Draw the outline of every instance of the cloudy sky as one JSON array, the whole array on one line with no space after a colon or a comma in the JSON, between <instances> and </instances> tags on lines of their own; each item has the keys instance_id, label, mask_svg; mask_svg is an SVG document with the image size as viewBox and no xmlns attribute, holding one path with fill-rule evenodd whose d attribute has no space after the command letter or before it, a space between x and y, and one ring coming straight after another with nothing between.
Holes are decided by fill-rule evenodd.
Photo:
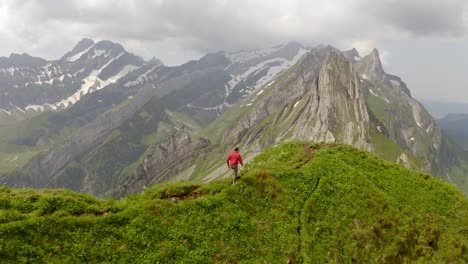
<instances>
[{"instance_id":1,"label":"cloudy sky","mask_svg":"<svg viewBox=\"0 0 468 264\"><path fill-rule=\"evenodd\" d=\"M271 46L290 41L297 41L309 46L329 44L344 50L355 46L363 56L374 47L379 48L386 72L403 77L415 97L452 101L468 102L468 4L466 0L255 0L69 0L0 0L0 56L7 56L11 53L26 53L48 59L57 59L72 48L81 38L88 37L98 40L106 39L119 42L128 50L145 58L156 57L169 65L177 65L199 57L208 52L220 50L233 51Z\"/></svg>"}]
</instances>

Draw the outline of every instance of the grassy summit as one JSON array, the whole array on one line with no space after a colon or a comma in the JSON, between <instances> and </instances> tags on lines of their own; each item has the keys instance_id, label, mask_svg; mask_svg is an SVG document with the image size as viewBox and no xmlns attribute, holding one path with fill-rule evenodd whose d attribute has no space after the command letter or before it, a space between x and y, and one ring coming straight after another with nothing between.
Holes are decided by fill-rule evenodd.
<instances>
[{"instance_id":1,"label":"grassy summit","mask_svg":"<svg viewBox=\"0 0 468 264\"><path fill-rule=\"evenodd\" d=\"M208 184L197 184L184 182L155 186L140 194L131 196L119 201L95 199L89 196L61 190L17 190L4 187L0 189L0 259L6 263L207 263L217 262L230 263L242 262L255 263L319 263L326 262L347 263L351 262L384 263L416 262L431 263L468 262L468 201L454 186L426 174L409 170L348 146L323 145L304 142L295 142L268 149L248 164L241 174L241 180L232 187L228 179L214 181Z\"/></svg>"}]
</instances>

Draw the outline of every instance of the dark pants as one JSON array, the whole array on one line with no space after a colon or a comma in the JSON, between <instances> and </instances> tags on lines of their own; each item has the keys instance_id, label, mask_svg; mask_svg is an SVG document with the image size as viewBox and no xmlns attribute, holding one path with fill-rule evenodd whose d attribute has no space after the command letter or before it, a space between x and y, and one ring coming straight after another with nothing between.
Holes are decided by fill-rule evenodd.
<instances>
[{"instance_id":1,"label":"dark pants","mask_svg":"<svg viewBox=\"0 0 468 264\"><path fill-rule=\"evenodd\" d=\"M233 179L233 184L235 183L238 177L238 165L236 164L237 165L232 165L231 168L234 172Z\"/></svg>"}]
</instances>

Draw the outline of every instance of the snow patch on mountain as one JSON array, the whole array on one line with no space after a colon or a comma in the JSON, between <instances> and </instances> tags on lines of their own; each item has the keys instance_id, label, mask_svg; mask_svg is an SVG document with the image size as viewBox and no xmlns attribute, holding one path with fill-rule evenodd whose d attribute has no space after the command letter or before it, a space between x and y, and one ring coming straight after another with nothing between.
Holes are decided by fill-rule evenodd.
<instances>
[{"instance_id":1,"label":"snow patch on mountain","mask_svg":"<svg viewBox=\"0 0 468 264\"><path fill-rule=\"evenodd\" d=\"M25 106L25 110L33 110L38 112L42 112L48 109L57 110L57 107L54 105L46 103L47 104L41 105L30 105L26 107Z\"/></svg>"},{"instance_id":2,"label":"snow patch on mountain","mask_svg":"<svg viewBox=\"0 0 468 264\"><path fill-rule=\"evenodd\" d=\"M231 79L225 87L228 92L229 89L229 92L238 84L243 80L244 80L250 75L258 72L262 70L267 69L267 73L263 76L252 86L246 87L248 88L244 91L249 94L266 84L272 85L272 80L285 70L290 68L293 65L298 62L303 55L309 51L307 49L301 48L296 55L292 60L288 60L283 58L276 58L264 61L256 65L252 66L247 70L243 73L238 75L231 75ZM268 65L275 63L276 66L270 66ZM243 61L242 59L238 61Z\"/></svg>"},{"instance_id":3,"label":"snow patch on mountain","mask_svg":"<svg viewBox=\"0 0 468 264\"><path fill-rule=\"evenodd\" d=\"M412 111L413 117L418 127L422 127L422 123L421 119L420 114L422 110L419 104L413 100L412 99L410 100L409 101Z\"/></svg>"},{"instance_id":4,"label":"snow patch on mountain","mask_svg":"<svg viewBox=\"0 0 468 264\"><path fill-rule=\"evenodd\" d=\"M222 111L222 110L228 106L226 103L222 103L222 104L217 105L213 107L201 107L195 106L191 104L187 104L187 107L194 109L209 110L214 110L218 112L218 113Z\"/></svg>"},{"instance_id":5,"label":"snow patch on mountain","mask_svg":"<svg viewBox=\"0 0 468 264\"><path fill-rule=\"evenodd\" d=\"M22 113L25 113L25 111L19 107L16 106L15 108Z\"/></svg>"},{"instance_id":6,"label":"snow patch on mountain","mask_svg":"<svg viewBox=\"0 0 468 264\"><path fill-rule=\"evenodd\" d=\"M104 55L104 57L106 57L110 55L110 51L108 51L100 49L96 49L92 51L94 51L94 54L89 57L88 55L88 58L92 59L96 57L98 57Z\"/></svg>"},{"instance_id":7,"label":"snow patch on mountain","mask_svg":"<svg viewBox=\"0 0 468 264\"><path fill-rule=\"evenodd\" d=\"M233 63L244 63L253 59L259 58L273 53L277 51L283 47L284 46L279 46L249 51L244 51L228 53L225 53L225 56Z\"/></svg>"},{"instance_id":8,"label":"snow patch on mountain","mask_svg":"<svg viewBox=\"0 0 468 264\"><path fill-rule=\"evenodd\" d=\"M158 65L153 67L139 76L136 80L133 81L129 81L123 85L126 87L129 87L135 85L141 84L148 80L155 80L159 77L158 76L157 74L148 75L151 73L158 67L161 65Z\"/></svg>"},{"instance_id":9,"label":"snow patch on mountain","mask_svg":"<svg viewBox=\"0 0 468 264\"><path fill-rule=\"evenodd\" d=\"M292 66L297 63L302 56L308 52L308 50L303 48L299 50L299 51L293 59L289 61L285 59L281 58L271 61L278 61L282 62L282 64L277 66L270 67L267 74L263 76L260 80L258 80L253 91L260 87L261 87L269 83L275 78L283 71L288 69ZM268 61L265 63L269 63Z\"/></svg>"},{"instance_id":10,"label":"snow patch on mountain","mask_svg":"<svg viewBox=\"0 0 468 264\"><path fill-rule=\"evenodd\" d=\"M78 60L81 56L87 52L93 47L95 46L93 45L91 45L91 46L80 52L74 55L67 58L66 59L67 61L72 62Z\"/></svg>"},{"instance_id":11,"label":"snow patch on mountain","mask_svg":"<svg viewBox=\"0 0 468 264\"><path fill-rule=\"evenodd\" d=\"M69 107L74 104L82 98L85 95L89 93L94 92L114 83L121 78L132 71L139 67L132 65L127 65L122 68L117 74L105 80L100 79L98 76L114 59L112 59L98 70L94 70L85 78L83 80L84 83L81 85L80 89L70 96L58 102L50 104L49 103L42 105L30 105L25 108L27 110L32 109L36 111L44 111L47 107L54 110L61 109Z\"/></svg>"},{"instance_id":12,"label":"snow patch on mountain","mask_svg":"<svg viewBox=\"0 0 468 264\"><path fill-rule=\"evenodd\" d=\"M109 84L114 83L121 78L131 72L135 70L140 67L133 65L126 65L115 75L111 77L104 81L104 83Z\"/></svg>"},{"instance_id":13,"label":"snow patch on mountain","mask_svg":"<svg viewBox=\"0 0 468 264\"><path fill-rule=\"evenodd\" d=\"M7 73L11 74L9 75L13 75L13 74L16 69L17 68L11 67L7 68L0 69L0 72Z\"/></svg>"}]
</instances>

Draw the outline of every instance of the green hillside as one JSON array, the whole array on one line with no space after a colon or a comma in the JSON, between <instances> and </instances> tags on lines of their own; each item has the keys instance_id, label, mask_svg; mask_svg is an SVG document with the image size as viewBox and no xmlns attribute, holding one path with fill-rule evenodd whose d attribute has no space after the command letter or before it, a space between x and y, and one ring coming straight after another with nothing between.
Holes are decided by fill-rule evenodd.
<instances>
[{"instance_id":1,"label":"green hillside","mask_svg":"<svg viewBox=\"0 0 468 264\"><path fill-rule=\"evenodd\" d=\"M455 187L444 181L423 173L409 170L348 146L316 144L305 142L294 142L267 149L244 168L239 182L232 186L229 179L216 180L208 184L199 184L183 182L155 186L121 200L98 200L89 196L62 190L19 190L0 187L0 258L3 263L253 263L409 263L468 263L468 201Z\"/></svg>"}]
</instances>

